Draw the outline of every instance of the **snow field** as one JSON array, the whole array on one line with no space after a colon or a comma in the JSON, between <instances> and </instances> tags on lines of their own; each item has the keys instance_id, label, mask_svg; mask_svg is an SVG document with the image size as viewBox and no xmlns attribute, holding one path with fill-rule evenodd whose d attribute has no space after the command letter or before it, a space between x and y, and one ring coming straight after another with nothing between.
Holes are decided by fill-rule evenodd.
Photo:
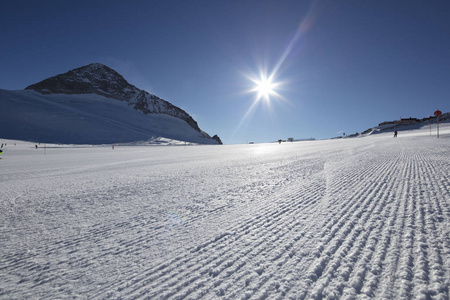
<instances>
[{"instance_id":1,"label":"snow field","mask_svg":"<svg viewBox=\"0 0 450 300\"><path fill-rule=\"evenodd\" d=\"M169 140L183 140L189 143L216 144L215 140L207 138L193 128L185 121L179 118L162 113L149 114L145 115L140 111L133 109L128 102L113 99L94 94L83 94L73 95L61 94L43 95L37 92L28 90L18 91L0 90L0 98L4 109L0 110L0 137L44 142L88 144L135 143L139 141L147 141L151 143L159 143L158 137L164 137Z\"/></svg>"},{"instance_id":2,"label":"snow field","mask_svg":"<svg viewBox=\"0 0 450 300\"><path fill-rule=\"evenodd\" d=\"M1 203L0 298L181 299L449 299L450 249L449 223L450 211L450 129L444 125L439 140L414 131L394 139L388 134L355 139L259 145L118 147L112 151L110 147L48 148L46 155L27 144L7 147L1 161L0 178Z\"/></svg>"}]
</instances>

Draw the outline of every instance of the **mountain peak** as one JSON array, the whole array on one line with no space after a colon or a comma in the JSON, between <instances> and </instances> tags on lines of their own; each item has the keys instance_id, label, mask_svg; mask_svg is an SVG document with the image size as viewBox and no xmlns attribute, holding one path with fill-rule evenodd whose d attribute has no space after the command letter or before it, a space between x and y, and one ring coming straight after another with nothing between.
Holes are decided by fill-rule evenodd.
<instances>
[{"instance_id":1,"label":"mountain peak","mask_svg":"<svg viewBox=\"0 0 450 300\"><path fill-rule=\"evenodd\" d=\"M107 66L100 63L93 63L44 80L35 84L26 87L26 90L33 90L42 94L96 94L105 97L127 102L129 106L145 114L166 114L184 120L193 128L205 137L210 139L211 137L200 129L196 121L187 113L183 110L160 98L136 87L127 82L122 75ZM221 141L216 139L220 145Z\"/></svg>"},{"instance_id":2,"label":"mountain peak","mask_svg":"<svg viewBox=\"0 0 450 300\"><path fill-rule=\"evenodd\" d=\"M129 100L140 91L138 89L129 83L118 73L112 69L100 63L92 63L90 64L44 80L35 84L26 87L26 90L33 90L43 94L98 94L107 97L125 101Z\"/></svg>"},{"instance_id":3,"label":"mountain peak","mask_svg":"<svg viewBox=\"0 0 450 300\"><path fill-rule=\"evenodd\" d=\"M95 69L102 68L106 68L111 70L110 68L103 64L99 63L92 63L83 67L79 67L82 68L90 68Z\"/></svg>"}]
</instances>

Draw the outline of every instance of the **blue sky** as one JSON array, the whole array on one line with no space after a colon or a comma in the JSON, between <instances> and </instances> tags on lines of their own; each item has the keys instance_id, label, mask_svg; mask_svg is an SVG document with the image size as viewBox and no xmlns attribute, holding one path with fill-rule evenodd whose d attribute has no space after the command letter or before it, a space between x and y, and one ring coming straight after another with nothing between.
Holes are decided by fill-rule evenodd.
<instances>
[{"instance_id":1,"label":"blue sky","mask_svg":"<svg viewBox=\"0 0 450 300\"><path fill-rule=\"evenodd\" d=\"M407 117L426 117L438 108L444 112L450 112L450 1L267 1L261 0L193 1L113 1L25 1L17 0L0 2L0 88L11 90L21 89L47 78L93 62L103 63L119 72L131 83L184 109L196 119L200 127L211 135L218 134L225 143L269 142L282 138L326 138L363 131L383 121ZM273 81L279 84L270 98L257 100L257 92L248 92L256 85L250 78L259 79L261 72L273 76Z\"/></svg>"}]
</instances>

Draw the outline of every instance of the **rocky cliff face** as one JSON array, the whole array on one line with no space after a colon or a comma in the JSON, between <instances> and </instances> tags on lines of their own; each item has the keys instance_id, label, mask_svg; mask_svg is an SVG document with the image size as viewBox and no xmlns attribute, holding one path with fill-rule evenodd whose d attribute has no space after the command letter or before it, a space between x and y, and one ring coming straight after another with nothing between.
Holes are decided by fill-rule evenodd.
<instances>
[{"instance_id":1,"label":"rocky cliff face","mask_svg":"<svg viewBox=\"0 0 450 300\"><path fill-rule=\"evenodd\" d=\"M83 67L72 70L66 73L55 76L44 80L38 83L26 87L26 90L33 90L43 94L97 94L109 98L126 102L135 109L145 114L165 114L179 118L185 121L193 128L207 138L211 138L208 134L202 131L195 120L187 113L183 110L160 98L136 87L130 84L118 73L112 69L102 64L94 63ZM219 137L215 136L215 140L220 144L222 144Z\"/></svg>"}]
</instances>

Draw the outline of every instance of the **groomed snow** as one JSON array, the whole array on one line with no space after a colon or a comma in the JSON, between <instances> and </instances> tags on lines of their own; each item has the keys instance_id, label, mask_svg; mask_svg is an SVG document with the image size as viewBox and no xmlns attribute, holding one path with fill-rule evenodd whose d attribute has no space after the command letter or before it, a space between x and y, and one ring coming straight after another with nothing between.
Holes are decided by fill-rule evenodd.
<instances>
[{"instance_id":1,"label":"groomed snow","mask_svg":"<svg viewBox=\"0 0 450 300\"><path fill-rule=\"evenodd\" d=\"M360 138L275 144L211 146L122 146L110 147L40 145L39 149L26 142L0 140L7 143L0 161L0 299L56 299L73 298L96 299L339 299L449 299L450 255L450 124L441 124L441 138L430 137L428 128L401 132L396 139L389 133Z\"/></svg>"}]
</instances>

